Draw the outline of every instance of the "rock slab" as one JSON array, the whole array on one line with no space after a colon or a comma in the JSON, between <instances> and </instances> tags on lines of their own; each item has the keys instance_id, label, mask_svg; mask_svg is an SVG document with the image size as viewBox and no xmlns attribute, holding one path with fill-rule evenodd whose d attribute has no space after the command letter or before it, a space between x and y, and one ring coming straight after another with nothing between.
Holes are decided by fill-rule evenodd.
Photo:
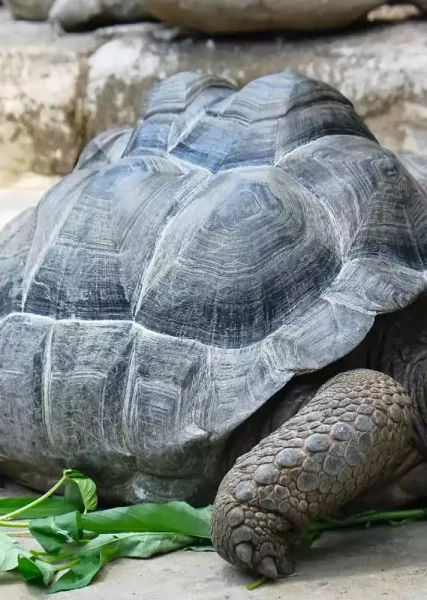
<instances>
[{"instance_id":1,"label":"rock slab","mask_svg":"<svg viewBox=\"0 0 427 600\"><path fill-rule=\"evenodd\" d=\"M149 16L145 8L145 0L55 0L49 14L49 19L53 22L57 22L66 30L72 30L84 28L92 25L96 25L134 22L144 20Z\"/></svg>"},{"instance_id":2,"label":"rock slab","mask_svg":"<svg viewBox=\"0 0 427 600\"><path fill-rule=\"evenodd\" d=\"M0 179L13 174L31 171L43 174L65 174L72 168L83 143L82 127L87 74L87 58L89 50L95 47L94 39L89 36L68 36L54 42L50 28L47 24L12 21L4 9L0 10L0 78L1 84L0 105Z\"/></svg>"},{"instance_id":3,"label":"rock slab","mask_svg":"<svg viewBox=\"0 0 427 600\"><path fill-rule=\"evenodd\" d=\"M284 30L305 31L316 31L342 28L362 19L372 10L385 3L384 0L271 0L145 0L145 8L159 19L174 25L212 33L224 33L250 31ZM421 10L425 9L425 0L414 0L414 4L418 6Z\"/></svg>"},{"instance_id":4,"label":"rock slab","mask_svg":"<svg viewBox=\"0 0 427 600\"><path fill-rule=\"evenodd\" d=\"M48 24L12 21L4 8L0 10L0 77L3 85L0 100L0 174L32 171L43 174L65 174L72 168L81 149L90 138L107 128L134 124L140 112L146 92L153 84L178 71L195 70L227 77L242 85L262 75L287 69L296 70L334 85L355 104L356 109L384 145L394 151L427 154L427 49L426 22L419 18L387 25L374 23L356 31L324 36L309 35L293 37L272 34L239 38L195 38L156 22L99 29L96 33L54 37Z\"/></svg>"},{"instance_id":5,"label":"rock slab","mask_svg":"<svg viewBox=\"0 0 427 600\"><path fill-rule=\"evenodd\" d=\"M14 18L35 21L44 21L48 20L56 21L67 30L108 23L125 23L143 20L149 16L145 8L145 0L5 0L5 4Z\"/></svg>"},{"instance_id":6,"label":"rock slab","mask_svg":"<svg viewBox=\"0 0 427 600\"><path fill-rule=\"evenodd\" d=\"M24 19L34 21L43 21L47 19L51 7L54 0L5 0L4 3L11 13L16 19Z\"/></svg>"},{"instance_id":7,"label":"rock slab","mask_svg":"<svg viewBox=\"0 0 427 600\"><path fill-rule=\"evenodd\" d=\"M324 37L308 36L304 38L289 39L281 36L265 36L254 41L253 37L245 39L197 40L192 38L164 40L165 30L158 24L144 25L126 35L108 40L89 57L88 80L85 106L86 122L85 137L89 138L111 125L125 125L136 121L145 94L154 82L181 70L195 70L227 77L241 85L260 76L288 69L295 70L334 85L355 104L356 109L382 143L392 151L427 153L427 48L426 23L422 21L410 21L393 25L373 25L366 30ZM109 56L119 57L114 61L110 61Z\"/></svg>"}]
</instances>

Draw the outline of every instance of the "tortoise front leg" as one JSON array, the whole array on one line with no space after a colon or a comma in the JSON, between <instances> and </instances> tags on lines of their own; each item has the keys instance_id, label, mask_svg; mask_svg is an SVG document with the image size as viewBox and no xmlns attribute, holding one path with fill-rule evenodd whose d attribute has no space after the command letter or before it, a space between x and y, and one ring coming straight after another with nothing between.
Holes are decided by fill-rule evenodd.
<instances>
[{"instance_id":1,"label":"tortoise front leg","mask_svg":"<svg viewBox=\"0 0 427 600\"><path fill-rule=\"evenodd\" d=\"M358 370L340 374L322 386L312 400L294 417L262 441L248 453L239 458L220 485L213 509L212 534L213 544L221 556L236 566L263 574L269 578L289 575L293 570L291 551L292 532L300 530L312 520L325 517L335 512L344 504L383 478L388 478L411 451L412 423L412 401L402 387L390 377L374 371Z\"/></svg>"}]
</instances>

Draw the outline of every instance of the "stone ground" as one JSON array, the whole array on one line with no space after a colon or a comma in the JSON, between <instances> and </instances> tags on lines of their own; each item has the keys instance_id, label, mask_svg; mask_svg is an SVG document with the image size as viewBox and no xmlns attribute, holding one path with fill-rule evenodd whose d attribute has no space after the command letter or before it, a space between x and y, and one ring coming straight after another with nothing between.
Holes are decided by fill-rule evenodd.
<instances>
[{"instance_id":1,"label":"stone ground","mask_svg":"<svg viewBox=\"0 0 427 600\"><path fill-rule=\"evenodd\" d=\"M179 552L148 560L121 560L106 567L95 582L85 589L56 595L57 600L262 600L302 600L320 598L324 600L378 600L382 598L393 600L423 600L427 591L427 522L397 528L387 527L378 527L366 530L355 530L342 533L330 532L299 557L297 574L291 578L263 586L253 591L248 591L245 586L254 579L242 574L224 562L214 553ZM38 600L46 596L45 591L32 587L26 587L16 576L0 573L0 597L10 600ZM16 493L15 486L6 486L0 493L0 497ZM25 547L30 544L20 541Z\"/></svg>"},{"instance_id":2,"label":"stone ground","mask_svg":"<svg viewBox=\"0 0 427 600\"><path fill-rule=\"evenodd\" d=\"M213 553L179 552L147 561L123 560L108 566L93 585L82 590L56 595L57 600L241 600L249 598L255 600L300 600L313 599L378 600L384 597L393 600L424 600L427 592L427 522L397 528L385 527L326 534L310 550L306 550L299 559L297 574L292 578L263 586L251 593L244 587L254 580L238 572ZM0 188L0 227L22 209L35 205L43 191L54 180L37 176L26 176L6 188ZM26 587L16 576L0 574L0 597L9 600L35 600L46 596L45 592L33 587ZM0 497L20 493L17 487L9 485L0 490Z\"/></svg>"}]
</instances>

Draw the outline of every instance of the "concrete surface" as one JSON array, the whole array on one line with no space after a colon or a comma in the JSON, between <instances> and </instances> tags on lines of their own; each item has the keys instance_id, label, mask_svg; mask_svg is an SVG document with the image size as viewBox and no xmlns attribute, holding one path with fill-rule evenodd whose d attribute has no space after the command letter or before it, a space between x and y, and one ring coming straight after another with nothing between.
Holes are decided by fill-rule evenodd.
<instances>
[{"instance_id":1,"label":"concrete surface","mask_svg":"<svg viewBox=\"0 0 427 600\"><path fill-rule=\"evenodd\" d=\"M59 177L45 177L32 174L28 174L15 179L6 181L0 178L0 229L11 219L25 209L36 205L43 193L58 181ZM6 188L6 183L10 184Z\"/></svg>"},{"instance_id":2,"label":"concrete surface","mask_svg":"<svg viewBox=\"0 0 427 600\"><path fill-rule=\"evenodd\" d=\"M254 579L241 573L224 562L214 553L179 552L148 560L121 560L106 567L94 584L85 589L56 595L57 600L300 600L316 599L329 600L341 599L348 600L424 600L427 593L427 522L395 528L384 527L325 534L312 548L301 553L295 577L266 585L250 592L244 587ZM53 179L30 176L16 181L7 188L0 188L0 227L22 209L36 204L45 189L54 183ZM34 587L28 587L12 574L0 574L0 598L10 600L35 600L46 597L46 592ZM0 497L15 495L28 495L28 491L8 483L5 488L0 488ZM29 539L21 540L22 545L29 547L31 543Z\"/></svg>"},{"instance_id":3,"label":"concrete surface","mask_svg":"<svg viewBox=\"0 0 427 600\"><path fill-rule=\"evenodd\" d=\"M349 530L343 533L331 532L325 535L314 546L299 553L296 575L288 579L265 585L253 591L248 591L245 586L254 581L253 577L242 574L227 564L214 553L198 553L183 551L147 560L121 560L107 566L92 585L84 589L55 595L58 600L280 600L336 599L351 600L424 600L427 592L427 522L397 528L387 527L377 527L366 530ZM25 586L17 576L10 574L0 574L0 597L9 600L36 600L46 597L46 592L37 588ZM28 495L21 487L11 485L0 491L0 497L15 494ZM34 547L30 540L20 538L20 544L28 548Z\"/></svg>"}]
</instances>

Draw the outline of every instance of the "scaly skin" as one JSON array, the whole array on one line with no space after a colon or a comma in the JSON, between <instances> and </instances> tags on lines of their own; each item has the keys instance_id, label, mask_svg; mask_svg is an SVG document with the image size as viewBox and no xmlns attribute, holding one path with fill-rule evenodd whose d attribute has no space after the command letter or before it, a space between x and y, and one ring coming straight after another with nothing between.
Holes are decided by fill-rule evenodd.
<instances>
[{"instance_id":1,"label":"scaly skin","mask_svg":"<svg viewBox=\"0 0 427 600\"><path fill-rule=\"evenodd\" d=\"M388 478L413 450L411 445L412 429L411 415L412 401L399 383L384 374L367 370L356 370L338 375L321 387L311 401L294 417L240 458L222 481L213 507L212 534L213 544L222 557L238 567L262 574L271 579L290 574L294 569L291 555L292 535L313 520L326 517L382 479Z\"/></svg>"}]
</instances>

